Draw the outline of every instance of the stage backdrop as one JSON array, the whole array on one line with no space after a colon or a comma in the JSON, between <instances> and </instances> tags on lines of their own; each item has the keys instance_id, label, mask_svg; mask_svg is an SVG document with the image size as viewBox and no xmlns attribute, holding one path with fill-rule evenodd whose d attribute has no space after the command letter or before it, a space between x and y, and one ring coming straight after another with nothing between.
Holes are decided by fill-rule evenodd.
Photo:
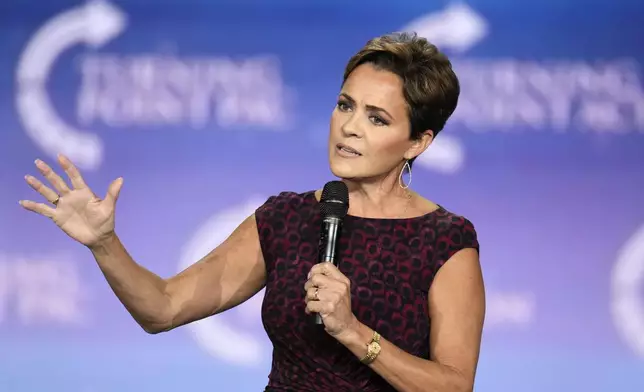
<instances>
[{"instance_id":1,"label":"stage backdrop","mask_svg":"<svg viewBox=\"0 0 644 392\"><path fill-rule=\"evenodd\" d=\"M488 299L487 317L476 391L640 391L644 389L644 99L642 80L644 5L640 0L446 1L228 0L103 1L41 0L4 0L0 10L0 390L10 392L260 391L267 382L272 350L260 322L261 293L229 312L162 335L147 335L134 322L110 290L88 251L61 233L49 220L22 210L16 201L37 196L22 180L38 157L52 163L57 152L64 152L80 165L90 186L103 195L109 182L121 175L125 181L117 212L117 230L135 260L166 278L179 272L220 243L244 217L270 196L283 190L308 191L333 179L327 167L326 142L329 120L346 60L371 37L395 30L413 30L433 41L451 56L463 86L462 100L451 122L414 168L413 189L473 221L479 233Z\"/></svg>"}]
</instances>

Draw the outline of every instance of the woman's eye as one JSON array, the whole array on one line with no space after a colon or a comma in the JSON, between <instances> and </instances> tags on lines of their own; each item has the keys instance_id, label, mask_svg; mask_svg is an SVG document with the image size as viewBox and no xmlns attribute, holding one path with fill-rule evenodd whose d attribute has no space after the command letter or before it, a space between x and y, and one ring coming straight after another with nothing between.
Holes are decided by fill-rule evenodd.
<instances>
[{"instance_id":1,"label":"woman's eye","mask_svg":"<svg viewBox=\"0 0 644 392\"><path fill-rule=\"evenodd\" d=\"M371 116L371 120L374 125L381 126L388 125L386 121L381 118L377 116Z\"/></svg>"}]
</instances>

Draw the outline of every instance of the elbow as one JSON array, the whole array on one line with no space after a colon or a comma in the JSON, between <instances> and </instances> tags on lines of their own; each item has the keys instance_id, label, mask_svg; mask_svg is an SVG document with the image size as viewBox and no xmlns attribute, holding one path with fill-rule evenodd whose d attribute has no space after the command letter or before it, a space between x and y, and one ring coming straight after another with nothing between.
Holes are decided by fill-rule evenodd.
<instances>
[{"instance_id":1,"label":"elbow","mask_svg":"<svg viewBox=\"0 0 644 392\"><path fill-rule=\"evenodd\" d=\"M143 318L136 318L136 320L139 325L146 333L154 335L174 329L175 313L172 311L171 300L168 296L167 301L163 308L150 314Z\"/></svg>"},{"instance_id":2,"label":"elbow","mask_svg":"<svg viewBox=\"0 0 644 392\"><path fill-rule=\"evenodd\" d=\"M158 334L162 332L165 332L165 329L153 325L139 324L144 331L149 334L153 335Z\"/></svg>"},{"instance_id":3,"label":"elbow","mask_svg":"<svg viewBox=\"0 0 644 392\"><path fill-rule=\"evenodd\" d=\"M169 331L172 329L171 325L166 323L147 323L139 322L140 327L147 333L153 335Z\"/></svg>"},{"instance_id":4,"label":"elbow","mask_svg":"<svg viewBox=\"0 0 644 392\"><path fill-rule=\"evenodd\" d=\"M451 372L451 375L449 384L449 388L446 389L451 392L473 392L474 388L474 378L466 375L457 369L453 368L450 368Z\"/></svg>"},{"instance_id":5,"label":"elbow","mask_svg":"<svg viewBox=\"0 0 644 392\"><path fill-rule=\"evenodd\" d=\"M473 380L469 379L466 377L458 377L458 380L456 380L455 385L454 391L465 392L473 392L474 388L474 384Z\"/></svg>"},{"instance_id":6,"label":"elbow","mask_svg":"<svg viewBox=\"0 0 644 392\"><path fill-rule=\"evenodd\" d=\"M168 332L174 328L173 317L164 316L162 317L156 317L153 319L137 319L136 321L143 330L151 335L155 335L164 332Z\"/></svg>"},{"instance_id":7,"label":"elbow","mask_svg":"<svg viewBox=\"0 0 644 392\"><path fill-rule=\"evenodd\" d=\"M473 392L474 388L473 383L469 382L463 378L457 377L450 377L450 379L445 381L442 385L443 386L436 388L442 392ZM419 391L424 390L425 386L423 386Z\"/></svg>"},{"instance_id":8,"label":"elbow","mask_svg":"<svg viewBox=\"0 0 644 392\"><path fill-rule=\"evenodd\" d=\"M448 378L443 378L439 385L436 385L433 390L443 392L474 392L474 383L467 380L459 376L454 375ZM423 383L422 385L417 385L409 390L411 391L427 391L427 383Z\"/></svg>"}]
</instances>

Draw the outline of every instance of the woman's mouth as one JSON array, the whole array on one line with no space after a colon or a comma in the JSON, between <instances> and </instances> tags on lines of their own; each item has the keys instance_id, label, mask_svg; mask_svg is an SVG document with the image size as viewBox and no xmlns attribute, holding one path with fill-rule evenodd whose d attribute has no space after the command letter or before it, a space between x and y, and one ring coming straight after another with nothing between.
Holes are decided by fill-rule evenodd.
<instances>
[{"instance_id":1,"label":"woman's mouth","mask_svg":"<svg viewBox=\"0 0 644 392\"><path fill-rule=\"evenodd\" d=\"M353 148L344 144L337 144L336 148L340 155L347 157L358 157L363 155L360 152Z\"/></svg>"}]
</instances>

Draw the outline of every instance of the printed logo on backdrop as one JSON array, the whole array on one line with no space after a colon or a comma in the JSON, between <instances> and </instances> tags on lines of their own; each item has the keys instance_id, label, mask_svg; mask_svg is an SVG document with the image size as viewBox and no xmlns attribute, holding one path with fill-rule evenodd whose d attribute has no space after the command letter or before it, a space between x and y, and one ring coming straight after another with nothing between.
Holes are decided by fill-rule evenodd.
<instances>
[{"instance_id":1,"label":"printed logo on backdrop","mask_svg":"<svg viewBox=\"0 0 644 392\"><path fill-rule=\"evenodd\" d=\"M441 11L422 16L406 25L402 30L415 31L449 54L462 85L462 92L457 109L449 123L461 125L474 132L487 132L496 131L507 132L531 130L565 132L576 130L591 133L624 133L644 130L644 98L640 66L635 59L618 59L594 62L564 59L560 61L523 61L510 58L504 59L478 59L465 55L468 51L484 40L492 27L480 14L463 2L455 2Z\"/></svg>"},{"instance_id":2,"label":"printed logo on backdrop","mask_svg":"<svg viewBox=\"0 0 644 392\"><path fill-rule=\"evenodd\" d=\"M474 60L464 60L462 56L486 37L490 29L488 22L470 7L462 2L456 2L440 11L421 16L401 29L405 31L412 31L427 39L449 55L461 83L462 91L457 109L448 124L482 126L492 125L497 129L501 127L511 128L518 125L518 121L525 108L516 111L515 117L496 116L486 112L486 106L492 98L498 95L494 88L495 77L493 73L499 66L502 74L509 68L498 62L478 62ZM486 328L500 328L527 329L536 322L537 304L535 293L529 290L519 291L505 291L490 289L487 294ZM464 167L465 153L462 142L456 137L447 132L438 136L428 151L419 157L417 163L424 168L447 173L453 173ZM516 104L509 102L519 97L507 97L508 102L498 102L499 106L509 104L509 110L515 110ZM502 79L498 88L505 86ZM535 76L525 75L527 79ZM487 78L487 83L480 83Z\"/></svg>"},{"instance_id":3,"label":"printed logo on backdrop","mask_svg":"<svg viewBox=\"0 0 644 392\"><path fill-rule=\"evenodd\" d=\"M39 326L56 327L60 326L69 327L85 327L91 322L90 305L93 295L89 287L85 285L77 264L70 260L74 259L68 255L50 254L0 254L0 329L6 324L23 327Z\"/></svg>"},{"instance_id":4,"label":"printed logo on backdrop","mask_svg":"<svg viewBox=\"0 0 644 392\"><path fill-rule=\"evenodd\" d=\"M125 12L106 0L93 0L54 16L36 31L24 47L16 71L17 94L16 99L18 115L25 131L35 144L48 155L53 156L60 152L64 153L85 170L97 169L103 161L105 153L102 140L94 129L100 126L133 128L174 126L197 129L213 126L221 127L248 126L264 130L283 131L288 125L289 120L284 109L286 101L292 98L292 91L283 84L279 60L270 56L260 56L234 60L224 56L213 56L202 53L194 57L150 53L148 48L141 48L142 54L99 53L98 50L124 33L129 23ZM84 46L90 50L80 58L80 66L72 69L81 79L80 85L69 85L70 90L76 91L77 99L67 106L75 106L76 124L69 124L62 119L52 102L52 91L47 91L47 82L53 77L52 68L66 51L76 46Z\"/></svg>"},{"instance_id":5,"label":"printed logo on backdrop","mask_svg":"<svg viewBox=\"0 0 644 392\"><path fill-rule=\"evenodd\" d=\"M620 250L611 275L611 300L610 304L614 322L618 333L625 343L638 355L644 358L644 226L641 226L627 241Z\"/></svg>"},{"instance_id":6,"label":"printed logo on backdrop","mask_svg":"<svg viewBox=\"0 0 644 392\"><path fill-rule=\"evenodd\" d=\"M192 335L201 348L214 357L235 365L251 367L261 365L264 360L269 358L271 353L270 344L265 334L261 321L261 306L264 294L262 290L246 302L221 314L189 324L185 327L191 331ZM199 228L186 245L182 253L178 270L181 271L193 264L219 245L233 232L235 228L256 210L267 199L260 197L252 197L244 203L234 206L214 215Z\"/></svg>"},{"instance_id":7,"label":"printed logo on backdrop","mask_svg":"<svg viewBox=\"0 0 644 392\"><path fill-rule=\"evenodd\" d=\"M406 31L412 31L425 38L446 52L462 53L480 41L487 34L487 24L485 20L464 4L457 3L439 12L427 14L413 21L401 30ZM449 174L457 172L464 166L465 154L463 145L458 138L448 133L442 133L437 137L428 151L417 158L417 164L424 168ZM461 102L453 116L448 122L448 126L456 123L455 117L461 106Z\"/></svg>"},{"instance_id":8,"label":"printed logo on backdrop","mask_svg":"<svg viewBox=\"0 0 644 392\"><path fill-rule=\"evenodd\" d=\"M17 95L16 100L18 115L27 134L42 150L52 156L60 152L66 154L80 166L87 169L94 169L101 163L103 156L103 144L95 134L74 127L64 122L57 114L46 87L52 69L58 57L69 48L82 44L95 49L99 48L119 35L125 27L126 23L124 14L108 3L100 1L95 1L62 13L51 19L36 31L24 48L17 67Z\"/></svg>"}]
</instances>

